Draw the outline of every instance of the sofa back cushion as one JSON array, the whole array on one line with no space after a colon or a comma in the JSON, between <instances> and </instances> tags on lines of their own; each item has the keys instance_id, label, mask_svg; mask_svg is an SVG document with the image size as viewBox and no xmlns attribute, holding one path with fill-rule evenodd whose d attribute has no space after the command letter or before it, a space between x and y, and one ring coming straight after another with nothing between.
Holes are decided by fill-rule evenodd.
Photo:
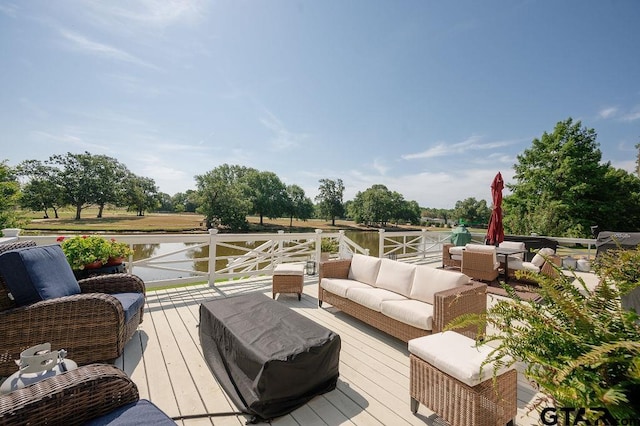
<instances>
[{"instance_id":1,"label":"sofa back cushion","mask_svg":"<svg viewBox=\"0 0 640 426\"><path fill-rule=\"evenodd\" d=\"M545 261L545 259L543 256L547 257L551 256L555 254L555 251L551 248L545 247L547 248L541 248L532 259L531 263L540 268L542 267Z\"/></svg>"},{"instance_id":2,"label":"sofa back cushion","mask_svg":"<svg viewBox=\"0 0 640 426\"><path fill-rule=\"evenodd\" d=\"M409 297L412 299L419 300L430 304L434 304L434 293L464 285L470 282L470 278L466 275L459 272L439 269L424 265L418 265L416 269L413 283Z\"/></svg>"},{"instance_id":3,"label":"sofa back cushion","mask_svg":"<svg viewBox=\"0 0 640 426\"><path fill-rule=\"evenodd\" d=\"M375 284L375 286L381 288L409 297L414 277L416 266L411 264L396 261L388 259L381 259L381 263Z\"/></svg>"},{"instance_id":4,"label":"sofa back cushion","mask_svg":"<svg viewBox=\"0 0 640 426\"><path fill-rule=\"evenodd\" d=\"M0 255L0 273L4 278L6 284L15 301L16 305L21 306L30 304L40 301L81 293L79 285L63 252L59 245L49 245L24 248L5 252Z\"/></svg>"},{"instance_id":5,"label":"sofa back cushion","mask_svg":"<svg viewBox=\"0 0 640 426\"><path fill-rule=\"evenodd\" d=\"M375 257L358 254L354 254L352 258L348 278L362 282L371 285L375 285L377 275L380 267L381 259Z\"/></svg>"}]
</instances>

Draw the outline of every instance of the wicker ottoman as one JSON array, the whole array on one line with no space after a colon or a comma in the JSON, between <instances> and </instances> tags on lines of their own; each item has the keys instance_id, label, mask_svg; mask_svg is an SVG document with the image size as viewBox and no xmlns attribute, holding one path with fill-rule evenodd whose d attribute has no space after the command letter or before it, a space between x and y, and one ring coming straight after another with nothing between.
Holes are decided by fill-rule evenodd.
<instances>
[{"instance_id":1,"label":"wicker ottoman","mask_svg":"<svg viewBox=\"0 0 640 426\"><path fill-rule=\"evenodd\" d=\"M298 264L280 264L275 266L272 281L272 293L274 300L277 293L298 293L298 300L301 300L301 294L303 290L304 269L304 265Z\"/></svg>"},{"instance_id":2,"label":"wicker ottoman","mask_svg":"<svg viewBox=\"0 0 640 426\"><path fill-rule=\"evenodd\" d=\"M462 425L475 426L512 424L517 412L517 373L515 369L498 370L495 385L493 381L493 364L484 365L480 371L481 364L493 348L486 346L476 347L474 340L453 331L448 331L410 340L408 344L410 355L410 384L411 410L416 414L420 402L453 426Z\"/></svg>"}]
</instances>

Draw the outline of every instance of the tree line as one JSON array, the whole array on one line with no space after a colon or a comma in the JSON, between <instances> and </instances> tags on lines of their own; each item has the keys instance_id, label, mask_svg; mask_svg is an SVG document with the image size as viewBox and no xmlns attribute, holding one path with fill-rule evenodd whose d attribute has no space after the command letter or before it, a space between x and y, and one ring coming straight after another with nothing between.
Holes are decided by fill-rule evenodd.
<instances>
[{"instance_id":1,"label":"tree line","mask_svg":"<svg viewBox=\"0 0 640 426\"><path fill-rule=\"evenodd\" d=\"M54 155L46 161L28 160L11 169L6 160L0 163L0 228L17 226L17 208L43 212L47 218L51 210L56 218L61 207L74 206L77 220L88 206L98 206L98 218L106 205L125 207L142 216L145 211L196 212L204 215L209 226L240 230L248 228L247 215L258 215L262 225L264 217L273 218L284 217L302 220L321 218L334 222L338 218L346 218L365 225L384 226L390 223L420 224L421 218L438 218L446 223L487 224L492 210L485 200L470 198L458 201L453 209L425 208L378 183L357 193L353 200L344 201L344 185L341 179L319 179L318 196L312 201L299 185L285 185L275 173L237 165L224 164L195 178L197 189L171 195L160 192L152 179L135 175L114 158L86 153L79 154ZM525 235L532 234L573 237L591 237L591 226L614 231L640 231L640 144L635 146L638 150L636 175L614 167L608 162L603 162L595 130L587 128L569 118L557 123L552 133L545 132L516 158L514 182L507 184L512 193L503 198L503 220L506 233Z\"/></svg>"}]
</instances>

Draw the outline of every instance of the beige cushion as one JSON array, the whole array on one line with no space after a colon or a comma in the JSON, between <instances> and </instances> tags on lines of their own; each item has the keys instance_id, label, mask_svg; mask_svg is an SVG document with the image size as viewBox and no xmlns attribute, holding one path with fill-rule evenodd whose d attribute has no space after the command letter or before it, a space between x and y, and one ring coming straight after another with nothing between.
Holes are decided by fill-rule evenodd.
<instances>
[{"instance_id":1,"label":"beige cushion","mask_svg":"<svg viewBox=\"0 0 640 426\"><path fill-rule=\"evenodd\" d=\"M500 248L516 249L521 250L525 250L526 246L524 242L523 242L502 241L499 245ZM524 253L517 253L519 254L515 254L508 256L511 258L517 258L521 260L524 260Z\"/></svg>"},{"instance_id":2,"label":"beige cushion","mask_svg":"<svg viewBox=\"0 0 640 426\"><path fill-rule=\"evenodd\" d=\"M362 282L371 285L375 285L376 279L381 262L380 258L358 254L354 254L352 258L348 278Z\"/></svg>"},{"instance_id":3,"label":"beige cushion","mask_svg":"<svg viewBox=\"0 0 640 426\"><path fill-rule=\"evenodd\" d=\"M550 248L541 248L538 252L533 258L531 262L532 263L540 269L543 265L545 261L543 255L547 257L548 257L555 254L554 250Z\"/></svg>"},{"instance_id":4,"label":"beige cushion","mask_svg":"<svg viewBox=\"0 0 640 426\"><path fill-rule=\"evenodd\" d=\"M439 269L424 265L418 265L416 269L413 283L409 297L413 299L432 304L434 303L434 294L438 292L467 284L471 280L468 276L459 272Z\"/></svg>"},{"instance_id":5,"label":"beige cushion","mask_svg":"<svg viewBox=\"0 0 640 426\"><path fill-rule=\"evenodd\" d=\"M416 266L411 264L395 261L388 259L381 259L380 268L376 279L375 286L401 294L404 296L409 297L410 292L414 277Z\"/></svg>"},{"instance_id":6,"label":"beige cushion","mask_svg":"<svg viewBox=\"0 0 640 426\"><path fill-rule=\"evenodd\" d=\"M303 275L304 271L304 265L300 264L288 263L280 264L275 266L273 275Z\"/></svg>"},{"instance_id":7,"label":"beige cushion","mask_svg":"<svg viewBox=\"0 0 640 426\"><path fill-rule=\"evenodd\" d=\"M449 248L449 252L452 260L457 260L461 261L462 259L463 246L453 246Z\"/></svg>"},{"instance_id":8,"label":"beige cushion","mask_svg":"<svg viewBox=\"0 0 640 426\"><path fill-rule=\"evenodd\" d=\"M323 278L320 284L322 288L341 297L346 298L347 296L347 290L350 288L373 288L373 287L355 280L332 278Z\"/></svg>"},{"instance_id":9,"label":"beige cushion","mask_svg":"<svg viewBox=\"0 0 640 426\"><path fill-rule=\"evenodd\" d=\"M447 331L415 339L409 340L408 345L410 353L422 359L441 371L472 387L492 378L494 371L494 363L482 364L493 349L487 345L476 346L476 341L453 331ZM499 375L513 368L502 365L496 374Z\"/></svg>"},{"instance_id":10,"label":"beige cushion","mask_svg":"<svg viewBox=\"0 0 640 426\"><path fill-rule=\"evenodd\" d=\"M537 273L541 272L539 267L530 262L523 261L519 259L509 259L508 266L509 270L522 270L531 271Z\"/></svg>"},{"instance_id":11,"label":"beige cushion","mask_svg":"<svg viewBox=\"0 0 640 426\"><path fill-rule=\"evenodd\" d=\"M406 300L405 297L397 293L382 289L376 288L349 288L347 292L347 298L361 305L369 308L378 312L380 312L382 302L388 300Z\"/></svg>"},{"instance_id":12,"label":"beige cushion","mask_svg":"<svg viewBox=\"0 0 640 426\"><path fill-rule=\"evenodd\" d=\"M381 307L381 312L389 317L417 328L425 330L432 330L433 322L433 305L416 300L411 300L391 301L387 300L382 302Z\"/></svg>"}]
</instances>

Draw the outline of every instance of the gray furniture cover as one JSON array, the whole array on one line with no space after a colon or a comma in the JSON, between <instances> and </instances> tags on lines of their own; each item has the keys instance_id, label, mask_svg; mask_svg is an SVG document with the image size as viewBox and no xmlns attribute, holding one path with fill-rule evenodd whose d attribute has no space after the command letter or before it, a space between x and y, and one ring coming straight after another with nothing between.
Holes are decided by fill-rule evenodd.
<instances>
[{"instance_id":1,"label":"gray furniture cover","mask_svg":"<svg viewBox=\"0 0 640 426\"><path fill-rule=\"evenodd\" d=\"M340 336L261 293L250 293L244 295L217 299L203 303L200 307L200 339L206 361L216 378L238 408L253 416L252 422L262 421L285 415L303 405L315 396L334 389L339 375L338 368L341 342Z\"/></svg>"},{"instance_id":2,"label":"gray furniture cover","mask_svg":"<svg viewBox=\"0 0 640 426\"><path fill-rule=\"evenodd\" d=\"M596 244L597 249L596 256L597 256L609 249L636 249L640 243L640 233L636 232L621 232L603 231L598 233Z\"/></svg>"}]
</instances>

